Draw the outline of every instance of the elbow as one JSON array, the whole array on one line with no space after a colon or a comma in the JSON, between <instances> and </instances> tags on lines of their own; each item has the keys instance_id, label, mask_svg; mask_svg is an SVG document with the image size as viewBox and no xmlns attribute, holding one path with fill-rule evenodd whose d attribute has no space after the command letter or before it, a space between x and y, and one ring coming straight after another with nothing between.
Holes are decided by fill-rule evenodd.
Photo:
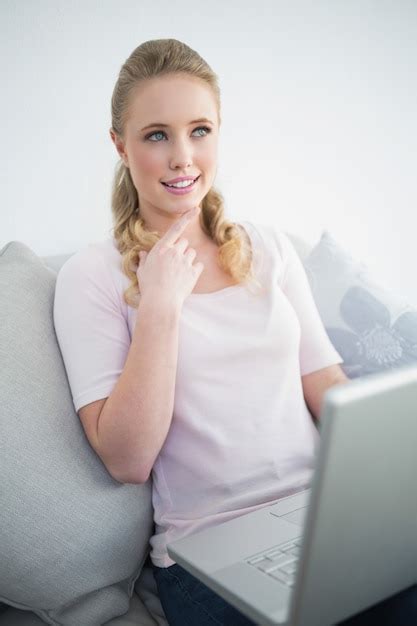
<instances>
[{"instance_id":1,"label":"elbow","mask_svg":"<svg viewBox=\"0 0 417 626\"><path fill-rule=\"evenodd\" d=\"M137 477L129 477L112 474L111 473L112 478L116 481L121 484L143 484L144 481L143 481Z\"/></svg>"},{"instance_id":2,"label":"elbow","mask_svg":"<svg viewBox=\"0 0 417 626\"><path fill-rule=\"evenodd\" d=\"M151 477L151 474L152 470L147 470L145 474L140 475L136 483L137 484L144 484L148 482Z\"/></svg>"},{"instance_id":3,"label":"elbow","mask_svg":"<svg viewBox=\"0 0 417 626\"><path fill-rule=\"evenodd\" d=\"M146 474L120 474L112 472L109 472L114 480L122 484L134 484L138 485L141 484L145 484L149 480L150 476L150 471Z\"/></svg>"}]
</instances>

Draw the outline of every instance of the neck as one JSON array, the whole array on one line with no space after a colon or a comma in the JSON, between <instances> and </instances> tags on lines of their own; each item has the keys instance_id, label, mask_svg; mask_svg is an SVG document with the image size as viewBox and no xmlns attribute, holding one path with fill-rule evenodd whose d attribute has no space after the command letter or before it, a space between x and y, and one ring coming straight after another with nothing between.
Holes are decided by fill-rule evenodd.
<instances>
[{"instance_id":1,"label":"neck","mask_svg":"<svg viewBox=\"0 0 417 626\"><path fill-rule=\"evenodd\" d=\"M185 238L189 242L188 247L198 250L208 247L209 245L213 243L210 237L204 232L200 222L200 216L198 215L193 218L179 236L178 239ZM152 220L144 220L144 225L147 231L155 231L162 237L180 218L180 216L170 216L167 218L160 216L154 216Z\"/></svg>"}]
</instances>

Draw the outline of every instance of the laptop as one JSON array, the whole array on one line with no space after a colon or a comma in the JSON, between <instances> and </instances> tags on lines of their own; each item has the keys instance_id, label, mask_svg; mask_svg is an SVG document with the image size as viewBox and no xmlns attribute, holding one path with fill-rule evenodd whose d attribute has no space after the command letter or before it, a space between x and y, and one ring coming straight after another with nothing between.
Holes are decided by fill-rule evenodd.
<instances>
[{"instance_id":1,"label":"laptop","mask_svg":"<svg viewBox=\"0 0 417 626\"><path fill-rule=\"evenodd\" d=\"M366 376L326 390L319 428L321 433L313 478L308 488L252 512L172 542L166 547L171 558L258 625L325 626L335 624L415 584L417 579L417 369L415 365Z\"/></svg>"}]
</instances>

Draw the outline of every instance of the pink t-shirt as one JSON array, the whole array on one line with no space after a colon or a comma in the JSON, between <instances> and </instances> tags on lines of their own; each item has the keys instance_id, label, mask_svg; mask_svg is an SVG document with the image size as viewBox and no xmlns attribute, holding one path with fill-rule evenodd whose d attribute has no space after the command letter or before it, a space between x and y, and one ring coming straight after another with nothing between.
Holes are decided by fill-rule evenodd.
<instances>
[{"instance_id":1,"label":"pink t-shirt","mask_svg":"<svg viewBox=\"0 0 417 626\"><path fill-rule=\"evenodd\" d=\"M313 471L318 434L304 399L301 376L343 361L331 343L318 313L302 263L287 235L273 226L246 221L241 221L251 240L255 274L262 285L261 293L240 284L207 294L192 294L185 300L180 317L178 359L173 417L166 439L152 470L155 533L150 540L152 562L158 567L167 567L175 563L167 554L167 543L275 502L285 496L309 486ZM102 242L91 244L68 259L58 274L54 302L54 322L70 385L75 409L109 396L123 369L131 342L137 311L125 303L122 294L130 282L121 270L121 256L111 238Z\"/></svg>"}]
</instances>

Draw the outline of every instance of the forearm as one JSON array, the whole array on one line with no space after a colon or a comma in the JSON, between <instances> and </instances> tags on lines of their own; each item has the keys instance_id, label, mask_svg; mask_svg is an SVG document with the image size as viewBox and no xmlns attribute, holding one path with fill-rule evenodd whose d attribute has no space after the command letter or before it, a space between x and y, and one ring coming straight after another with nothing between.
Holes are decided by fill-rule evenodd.
<instances>
[{"instance_id":1,"label":"forearm","mask_svg":"<svg viewBox=\"0 0 417 626\"><path fill-rule=\"evenodd\" d=\"M339 365L335 365L318 371L303 378L304 391L308 407L314 419L319 421L323 411L325 395L328 390L333 386L347 383L351 381L343 372Z\"/></svg>"},{"instance_id":2,"label":"forearm","mask_svg":"<svg viewBox=\"0 0 417 626\"><path fill-rule=\"evenodd\" d=\"M142 298L138 308L137 317L131 344L124 368L100 415L98 426L98 443L101 457L115 478L123 482L141 483L147 480L155 460L165 440L172 420L178 352L179 321L181 310L177 305L159 300Z\"/></svg>"}]
</instances>

